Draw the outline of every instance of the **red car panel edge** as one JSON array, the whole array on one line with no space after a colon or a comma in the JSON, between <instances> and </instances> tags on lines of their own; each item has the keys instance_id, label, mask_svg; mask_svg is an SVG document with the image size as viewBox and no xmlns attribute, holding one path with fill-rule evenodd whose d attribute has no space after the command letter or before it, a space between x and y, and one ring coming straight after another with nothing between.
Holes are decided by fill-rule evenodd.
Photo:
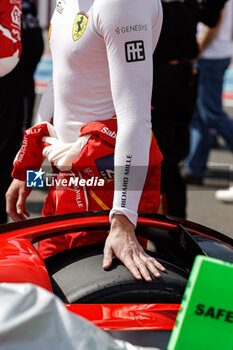
<instances>
[{"instance_id":1,"label":"red car panel edge","mask_svg":"<svg viewBox=\"0 0 233 350\"><path fill-rule=\"evenodd\" d=\"M180 304L65 304L68 310L85 318L104 330L114 330L118 329L131 330L137 329L144 330L173 330L174 325L177 314L180 308Z\"/></svg>"}]
</instances>

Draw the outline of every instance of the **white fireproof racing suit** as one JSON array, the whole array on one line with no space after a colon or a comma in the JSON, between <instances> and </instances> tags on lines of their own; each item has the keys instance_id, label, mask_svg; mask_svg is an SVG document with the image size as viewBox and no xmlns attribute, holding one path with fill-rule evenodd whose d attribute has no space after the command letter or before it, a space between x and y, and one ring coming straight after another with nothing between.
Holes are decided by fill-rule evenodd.
<instances>
[{"instance_id":1,"label":"white fireproof racing suit","mask_svg":"<svg viewBox=\"0 0 233 350\"><path fill-rule=\"evenodd\" d=\"M51 21L49 37L53 63L53 77L44 94L39 108L36 123L48 121L53 117L54 126L59 139L65 143L75 142L78 138L81 127L89 122L109 119L117 115L118 130L115 151L115 189L113 205L110 215L110 220L114 213L126 215L132 223L136 226L138 205L147 172L151 134L151 95L153 74L152 67L152 55L159 37L162 21L162 9L160 0L59 0L57 4Z\"/></svg>"}]
</instances>

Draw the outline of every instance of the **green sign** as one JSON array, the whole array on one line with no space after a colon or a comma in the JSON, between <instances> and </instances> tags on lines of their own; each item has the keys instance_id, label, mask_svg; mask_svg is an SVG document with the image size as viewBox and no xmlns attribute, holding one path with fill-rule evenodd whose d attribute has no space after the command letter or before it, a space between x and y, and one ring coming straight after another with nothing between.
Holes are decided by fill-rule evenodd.
<instances>
[{"instance_id":1,"label":"green sign","mask_svg":"<svg viewBox=\"0 0 233 350\"><path fill-rule=\"evenodd\" d=\"M177 317L175 326L172 333L167 350L233 350L233 264L227 263L223 261L203 256L198 256L195 260L189 279L183 298L180 310Z\"/></svg>"}]
</instances>

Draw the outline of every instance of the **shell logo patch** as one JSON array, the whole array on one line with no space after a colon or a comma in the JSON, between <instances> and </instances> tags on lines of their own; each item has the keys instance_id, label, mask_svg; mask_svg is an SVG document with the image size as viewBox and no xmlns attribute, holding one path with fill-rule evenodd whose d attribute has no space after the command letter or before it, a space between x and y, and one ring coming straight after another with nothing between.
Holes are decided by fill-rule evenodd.
<instances>
[{"instance_id":1,"label":"shell logo patch","mask_svg":"<svg viewBox=\"0 0 233 350\"><path fill-rule=\"evenodd\" d=\"M78 13L75 19L75 21L73 27L72 36L74 41L78 40L83 34L86 28L88 20L88 16L83 11L82 13Z\"/></svg>"}]
</instances>

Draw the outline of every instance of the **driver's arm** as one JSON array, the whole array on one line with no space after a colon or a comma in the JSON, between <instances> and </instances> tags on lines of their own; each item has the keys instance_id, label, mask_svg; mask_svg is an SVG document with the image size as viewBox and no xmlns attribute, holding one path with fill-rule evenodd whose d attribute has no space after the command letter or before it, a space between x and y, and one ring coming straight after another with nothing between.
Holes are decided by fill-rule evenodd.
<instances>
[{"instance_id":1,"label":"driver's arm","mask_svg":"<svg viewBox=\"0 0 233 350\"><path fill-rule=\"evenodd\" d=\"M25 178L26 174L19 174L22 176L17 176L13 171L13 177L15 177L12 182L6 194L6 211L13 221L21 221L25 219L31 215L26 208L26 200L31 191L26 188L24 177ZM42 97L38 110L35 124L39 124L45 121L50 121L53 116L54 105L53 102L53 84L51 80L47 86ZM42 160L42 156L34 154L35 162L38 160L38 169L40 168ZM25 147L30 147L29 143L25 142ZM25 155L26 151L24 149L23 154ZM36 154L36 147L34 151ZM27 162L27 158L25 161Z\"/></svg>"},{"instance_id":2,"label":"driver's arm","mask_svg":"<svg viewBox=\"0 0 233 350\"><path fill-rule=\"evenodd\" d=\"M141 0L126 0L112 1L101 0L94 3L94 17L97 33L103 37L106 46L109 68L112 95L118 123L118 131L115 152L115 186L113 206L110 214L111 230L105 244L103 268L108 268L111 264L114 255L120 259L137 279L143 278L150 282L151 278L148 269L157 277L160 277L158 269L164 269L156 260L149 257L138 243L134 231L136 225L138 206L146 176L149 159L149 155L151 128L151 111L150 113L152 82L152 54L160 33L162 21L162 11L160 1L156 0L145 1Z\"/></svg>"}]
</instances>

